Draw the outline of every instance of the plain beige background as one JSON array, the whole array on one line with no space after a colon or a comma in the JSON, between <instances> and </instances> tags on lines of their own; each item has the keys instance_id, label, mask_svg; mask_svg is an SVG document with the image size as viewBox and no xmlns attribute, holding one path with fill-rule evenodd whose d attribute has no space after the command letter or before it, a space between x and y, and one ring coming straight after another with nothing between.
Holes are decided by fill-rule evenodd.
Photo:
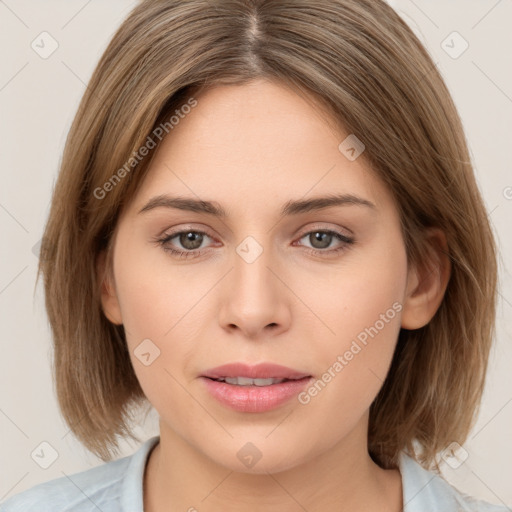
<instances>
[{"instance_id":1,"label":"plain beige background","mask_svg":"<svg viewBox=\"0 0 512 512\"><path fill-rule=\"evenodd\" d=\"M50 375L51 343L40 283L34 294L38 248L66 135L89 78L106 45L121 22L135 4L134 0L45 0L0 0L0 38L2 62L0 69L0 139L1 181L0 196L1 256L0 279L1 344L0 371L2 382L0 390L0 501L42 482L96 466L101 462L78 443L60 417ZM455 458L442 466L446 478L461 490L492 502L512 504L511 468L512 452L512 378L509 370L512 366L512 283L510 271L512 260L512 176L509 152L512 135L512 73L510 65L512 4L509 0L395 0L390 2L426 46L445 79L462 117L478 179L498 241L502 259L496 343L491 359L487 387L478 422L465 445L457 453L466 459L458 468ZM136 429L142 440L157 434L157 416L153 412L146 422ZM122 455L132 454L138 446L124 442ZM51 55L39 55L52 49L52 45L58 45Z\"/></svg>"}]
</instances>

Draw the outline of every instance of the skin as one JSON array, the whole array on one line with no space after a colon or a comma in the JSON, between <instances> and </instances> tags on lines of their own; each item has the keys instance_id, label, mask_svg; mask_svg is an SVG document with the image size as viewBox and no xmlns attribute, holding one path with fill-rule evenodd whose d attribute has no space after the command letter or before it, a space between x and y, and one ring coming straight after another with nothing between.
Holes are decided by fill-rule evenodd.
<instances>
[{"instance_id":1,"label":"skin","mask_svg":"<svg viewBox=\"0 0 512 512\"><path fill-rule=\"evenodd\" d=\"M337 148L349 134L333 126L315 105L280 84L259 80L243 86L218 86L196 97L198 105L178 124L160 146L144 182L120 218L115 234L113 272L103 283L102 304L108 320L125 326L133 367L147 397L160 415L160 442L151 453L144 477L144 511L154 512L195 510L202 511L398 511L403 507L400 471L383 469L372 461L367 449L368 411L388 372L400 327L414 329L426 325L440 305L449 275L449 265L441 256L433 264L437 272L427 272L408 264L396 206L389 191L361 157L350 162ZM207 369L230 362L275 362L320 378L365 327L371 326L396 302L402 308L356 356L306 406L293 399L277 409L262 413L244 413L229 409L210 396L199 376ZM350 204L284 217L278 213L287 201L328 195L334 192L352 194L373 203L374 207ZM161 207L138 213L151 198L163 193L219 202L229 214L224 220L208 214ZM199 248L204 254L186 259L173 256L154 240L178 230L207 231ZM160 349L160 356L146 367L133 353L143 339L149 339ZM235 251L247 236L253 237L264 252L250 264ZM250 469L236 455L247 442L253 442L263 457ZM333 238L321 244L313 235L317 230L333 230L356 240L351 245ZM431 231L433 247L447 248L442 233ZM177 236L166 244L184 252L188 250ZM339 253L326 252L343 246ZM311 254L312 248L325 253Z\"/></svg>"}]
</instances>

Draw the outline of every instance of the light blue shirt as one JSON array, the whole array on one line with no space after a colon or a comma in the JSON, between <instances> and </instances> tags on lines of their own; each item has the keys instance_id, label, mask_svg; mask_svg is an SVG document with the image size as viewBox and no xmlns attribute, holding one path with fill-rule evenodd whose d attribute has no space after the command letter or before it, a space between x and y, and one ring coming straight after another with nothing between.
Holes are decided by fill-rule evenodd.
<instances>
[{"instance_id":1,"label":"light blue shirt","mask_svg":"<svg viewBox=\"0 0 512 512\"><path fill-rule=\"evenodd\" d=\"M0 504L0 512L143 512L143 479L146 461L151 450L159 440L159 436L155 436L146 441L134 454L84 471L45 482L15 495ZM458 491L440 476L427 470L402 451L399 460L399 468L402 478L404 512L510 512L512 509L476 500Z\"/></svg>"}]
</instances>

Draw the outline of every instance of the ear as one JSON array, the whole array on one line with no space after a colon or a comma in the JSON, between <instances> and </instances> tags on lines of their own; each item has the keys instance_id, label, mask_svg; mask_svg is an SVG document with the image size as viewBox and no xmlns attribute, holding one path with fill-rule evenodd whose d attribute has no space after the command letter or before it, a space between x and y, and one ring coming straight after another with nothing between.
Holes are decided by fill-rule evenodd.
<instances>
[{"instance_id":1,"label":"ear","mask_svg":"<svg viewBox=\"0 0 512 512\"><path fill-rule=\"evenodd\" d=\"M122 317L115 287L111 265L107 265L107 251L103 250L98 254L96 264L100 290L102 308L105 315L111 322L118 325L122 325Z\"/></svg>"},{"instance_id":2,"label":"ear","mask_svg":"<svg viewBox=\"0 0 512 512\"><path fill-rule=\"evenodd\" d=\"M413 330L423 327L433 318L443 299L451 273L451 265L446 237L443 231L437 228L429 228L425 239L427 250L422 260L409 268L408 272L406 292L402 311L401 328Z\"/></svg>"}]
</instances>

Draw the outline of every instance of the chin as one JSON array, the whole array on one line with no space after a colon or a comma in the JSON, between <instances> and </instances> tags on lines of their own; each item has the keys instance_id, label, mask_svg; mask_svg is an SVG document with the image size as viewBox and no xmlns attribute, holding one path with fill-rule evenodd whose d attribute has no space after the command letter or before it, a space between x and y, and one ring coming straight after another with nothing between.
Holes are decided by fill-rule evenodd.
<instances>
[{"instance_id":1,"label":"chin","mask_svg":"<svg viewBox=\"0 0 512 512\"><path fill-rule=\"evenodd\" d=\"M258 442L257 438L253 437L253 441L245 441L236 440L228 447L220 453L209 454L209 457L216 463L233 472L257 475L263 475L277 473L291 469L299 465L306 458L306 454L299 455L296 448L302 444L294 442L289 445L284 445L280 443L276 445L272 444L269 440Z\"/></svg>"}]
</instances>

